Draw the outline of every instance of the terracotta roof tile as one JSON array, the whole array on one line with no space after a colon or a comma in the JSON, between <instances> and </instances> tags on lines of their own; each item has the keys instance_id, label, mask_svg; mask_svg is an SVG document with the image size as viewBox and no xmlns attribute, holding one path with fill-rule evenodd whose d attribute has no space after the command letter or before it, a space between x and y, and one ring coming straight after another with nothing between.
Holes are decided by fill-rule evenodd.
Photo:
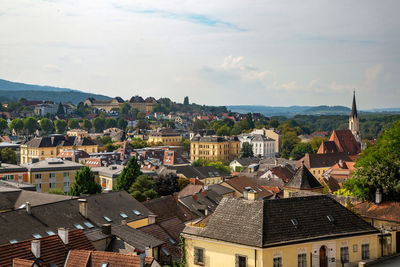
<instances>
[{"instance_id":1,"label":"terracotta roof tile","mask_svg":"<svg viewBox=\"0 0 400 267\"><path fill-rule=\"evenodd\" d=\"M370 202L361 202L363 203L356 204L354 207L359 214L364 217L372 218L400 223L400 202L384 202L378 205Z\"/></svg>"}]
</instances>

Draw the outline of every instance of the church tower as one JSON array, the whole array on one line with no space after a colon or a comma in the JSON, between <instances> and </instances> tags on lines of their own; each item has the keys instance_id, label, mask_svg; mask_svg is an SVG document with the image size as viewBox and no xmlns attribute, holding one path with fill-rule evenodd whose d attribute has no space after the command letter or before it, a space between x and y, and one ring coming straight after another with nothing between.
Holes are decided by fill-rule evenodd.
<instances>
[{"instance_id":1,"label":"church tower","mask_svg":"<svg viewBox=\"0 0 400 267\"><path fill-rule=\"evenodd\" d=\"M361 143L361 137L359 127L359 120L356 105L355 95L355 91L354 89L353 95L352 110L349 119L349 129L353 134L356 140L360 145Z\"/></svg>"}]
</instances>

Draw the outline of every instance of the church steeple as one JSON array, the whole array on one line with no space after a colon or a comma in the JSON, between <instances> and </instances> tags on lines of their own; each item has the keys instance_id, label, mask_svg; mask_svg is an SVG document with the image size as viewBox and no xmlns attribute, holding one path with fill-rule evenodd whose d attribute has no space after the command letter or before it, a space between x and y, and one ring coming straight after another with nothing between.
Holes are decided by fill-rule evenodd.
<instances>
[{"instance_id":1,"label":"church steeple","mask_svg":"<svg viewBox=\"0 0 400 267\"><path fill-rule=\"evenodd\" d=\"M353 95L352 110L350 116L351 117L358 117L358 115L356 105L355 94L355 90L353 91Z\"/></svg>"},{"instance_id":2,"label":"church steeple","mask_svg":"<svg viewBox=\"0 0 400 267\"><path fill-rule=\"evenodd\" d=\"M359 127L359 120L356 105L355 94L355 90L353 91L353 95L352 110L349 119L349 129L353 134L356 140L360 145L361 143L361 137Z\"/></svg>"}]
</instances>

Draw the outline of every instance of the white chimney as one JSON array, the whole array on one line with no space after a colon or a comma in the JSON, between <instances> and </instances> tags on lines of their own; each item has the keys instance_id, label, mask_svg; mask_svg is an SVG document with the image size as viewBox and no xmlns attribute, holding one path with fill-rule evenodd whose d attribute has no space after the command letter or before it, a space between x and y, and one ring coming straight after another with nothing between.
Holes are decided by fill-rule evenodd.
<instances>
[{"instance_id":1,"label":"white chimney","mask_svg":"<svg viewBox=\"0 0 400 267\"><path fill-rule=\"evenodd\" d=\"M152 249L149 247L145 247L145 253L146 257L152 257Z\"/></svg>"},{"instance_id":2,"label":"white chimney","mask_svg":"<svg viewBox=\"0 0 400 267\"><path fill-rule=\"evenodd\" d=\"M156 219L157 215L153 214L149 214L148 217L149 222L148 220L149 225L152 224L156 223Z\"/></svg>"},{"instance_id":3,"label":"white chimney","mask_svg":"<svg viewBox=\"0 0 400 267\"><path fill-rule=\"evenodd\" d=\"M35 257L36 258L40 258L40 240L32 240L31 243L31 249L32 253Z\"/></svg>"},{"instance_id":4,"label":"white chimney","mask_svg":"<svg viewBox=\"0 0 400 267\"><path fill-rule=\"evenodd\" d=\"M375 199L375 203L379 205L382 201L382 194L379 188L376 190Z\"/></svg>"},{"instance_id":5,"label":"white chimney","mask_svg":"<svg viewBox=\"0 0 400 267\"><path fill-rule=\"evenodd\" d=\"M85 199L78 199L79 205L79 211L81 215L85 218L89 217L88 216L87 207L87 200Z\"/></svg>"},{"instance_id":6,"label":"white chimney","mask_svg":"<svg viewBox=\"0 0 400 267\"><path fill-rule=\"evenodd\" d=\"M26 202L26 204L25 205L27 214L31 215L32 214L31 210L31 206L30 202Z\"/></svg>"},{"instance_id":7,"label":"white chimney","mask_svg":"<svg viewBox=\"0 0 400 267\"><path fill-rule=\"evenodd\" d=\"M64 244L68 244L69 240L68 242L68 229L66 228L58 228L58 235L63 242Z\"/></svg>"}]
</instances>

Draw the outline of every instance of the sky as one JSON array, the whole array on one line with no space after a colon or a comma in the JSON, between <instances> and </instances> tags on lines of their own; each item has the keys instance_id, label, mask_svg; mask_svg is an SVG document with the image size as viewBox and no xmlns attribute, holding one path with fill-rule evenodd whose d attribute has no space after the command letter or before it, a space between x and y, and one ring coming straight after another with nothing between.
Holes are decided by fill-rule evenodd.
<instances>
[{"instance_id":1,"label":"sky","mask_svg":"<svg viewBox=\"0 0 400 267\"><path fill-rule=\"evenodd\" d=\"M198 0L194 1L166 0L0 0L0 78L17 82L64 87L128 99L135 95L159 97L168 97L180 103L186 95L191 102L209 105L256 105L279 106L304 105L338 105L351 106L352 92L356 90L357 104L360 109L400 107L400 52L400 18L398 14L400 4L399 0L305 0L301 1L273 0L242 0Z\"/></svg>"}]
</instances>

